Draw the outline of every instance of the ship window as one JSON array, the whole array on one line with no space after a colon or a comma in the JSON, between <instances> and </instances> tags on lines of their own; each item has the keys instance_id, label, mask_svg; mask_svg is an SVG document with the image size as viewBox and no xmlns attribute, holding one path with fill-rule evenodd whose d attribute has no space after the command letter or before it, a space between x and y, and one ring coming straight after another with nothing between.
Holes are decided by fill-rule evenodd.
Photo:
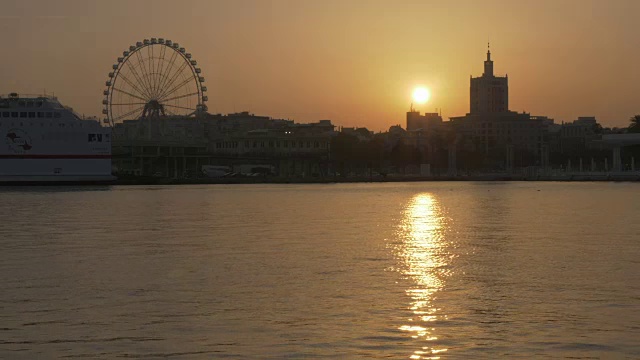
<instances>
[{"instance_id":1,"label":"ship window","mask_svg":"<svg viewBox=\"0 0 640 360\"><path fill-rule=\"evenodd\" d=\"M37 112L37 117L39 118L43 118L44 116L44 112Z\"/></svg>"},{"instance_id":2,"label":"ship window","mask_svg":"<svg viewBox=\"0 0 640 360\"><path fill-rule=\"evenodd\" d=\"M10 112L3 112L2 116L5 118L11 117L10 116Z\"/></svg>"},{"instance_id":3,"label":"ship window","mask_svg":"<svg viewBox=\"0 0 640 360\"><path fill-rule=\"evenodd\" d=\"M12 112L11 115L12 118L17 118L18 116L18 112Z\"/></svg>"},{"instance_id":4,"label":"ship window","mask_svg":"<svg viewBox=\"0 0 640 360\"><path fill-rule=\"evenodd\" d=\"M61 118L61 114L59 112L55 112L53 113L54 117L55 118Z\"/></svg>"},{"instance_id":5,"label":"ship window","mask_svg":"<svg viewBox=\"0 0 640 360\"><path fill-rule=\"evenodd\" d=\"M34 107L34 103L32 101L28 101L30 102L27 102L27 107L31 108Z\"/></svg>"},{"instance_id":6,"label":"ship window","mask_svg":"<svg viewBox=\"0 0 640 360\"><path fill-rule=\"evenodd\" d=\"M20 112L20 118L27 118L27 112Z\"/></svg>"},{"instance_id":7,"label":"ship window","mask_svg":"<svg viewBox=\"0 0 640 360\"><path fill-rule=\"evenodd\" d=\"M19 107L25 107L25 101L19 101L18 104Z\"/></svg>"},{"instance_id":8,"label":"ship window","mask_svg":"<svg viewBox=\"0 0 640 360\"><path fill-rule=\"evenodd\" d=\"M38 101L37 103L36 101L36 107L41 107L43 106L43 102L42 101Z\"/></svg>"},{"instance_id":9,"label":"ship window","mask_svg":"<svg viewBox=\"0 0 640 360\"><path fill-rule=\"evenodd\" d=\"M46 118L52 118L53 116L52 112L46 112Z\"/></svg>"},{"instance_id":10,"label":"ship window","mask_svg":"<svg viewBox=\"0 0 640 360\"><path fill-rule=\"evenodd\" d=\"M29 112L28 115L29 118L35 118L36 116L36 112Z\"/></svg>"}]
</instances>

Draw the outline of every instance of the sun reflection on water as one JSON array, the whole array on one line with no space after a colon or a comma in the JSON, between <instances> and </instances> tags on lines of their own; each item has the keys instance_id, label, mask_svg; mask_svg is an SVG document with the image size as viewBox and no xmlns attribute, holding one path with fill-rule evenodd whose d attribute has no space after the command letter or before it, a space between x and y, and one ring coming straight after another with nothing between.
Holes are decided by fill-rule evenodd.
<instances>
[{"instance_id":1,"label":"sun reflection on water","mask_svg":"<svg viewBox=\"0 0 640 360\"><path fill-rule=\"evenodd\" d=\"M431 342L438 339L434 328L431 323L447 317L442 315L434 303L435 294L444 287L444 279L449 275L448 264L448 255L444 235L445 225L442 212L436 199L430 194L424 193L414 197L405 211L401 230L402 244L397 251L402 261L403 274L413 281L413 286L405 291L411 299L409 308L414 315L408 319L408 323L398 329L410 333L412 338ZM439 354L448 350L433 346L422 346L420 350L414 352L409 358L414 359L440 359Z\"/></svg>"}]
</instances>

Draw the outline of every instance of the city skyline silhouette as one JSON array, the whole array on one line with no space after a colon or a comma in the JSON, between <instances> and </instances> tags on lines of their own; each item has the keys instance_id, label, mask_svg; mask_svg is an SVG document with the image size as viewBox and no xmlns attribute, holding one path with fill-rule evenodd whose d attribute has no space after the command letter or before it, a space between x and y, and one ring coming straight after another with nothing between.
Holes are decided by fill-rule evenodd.
<instances>
[{"instance_id":1,"label":"city skyline silhouette","mask_svg":"<svg viewBox=\"0 0 640 360\"><path fill-rule=\"evenodd\" d=\"M418 84L429 87L431 100L416 109L428 113L440 109L444 118L465 115L469 110L469 77L482 75L487 39L491 40L492 59L496 62L494 73L510 77L510 110L550 116L558 122L575 120L580 116L594 116L605 126L627 127L629 118L638 112L635 96L639 89L640 75L634 63L640 52L633 30L633 15L640 10L640 4L633 1L616 1L609 3L576 1L518 4L505 1L444 3L438 2L327 2L259 1L219 2L191 1L176 5L170 2L98 2L62 1L54 4L35 0L7 2L0 26L6 34L7 47L17 54L6 59L7 70L0 75L0 93L54 93L79 112L88 115L100 115L103 86L111 67L124 50L144 38L163 37L177 41L197 57L209 90L209 112L228 113L247 110L254 113L306 122L328 119L341 126L363 126L379 132L402 122L411 102L411 93Z\"/></svg>"}]
</instances>

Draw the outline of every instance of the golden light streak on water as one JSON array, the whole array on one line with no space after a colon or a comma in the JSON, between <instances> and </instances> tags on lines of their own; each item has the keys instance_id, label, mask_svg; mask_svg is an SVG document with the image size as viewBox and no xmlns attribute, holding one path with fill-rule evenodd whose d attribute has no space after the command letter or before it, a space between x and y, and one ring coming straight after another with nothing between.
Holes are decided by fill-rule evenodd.
<instances>
[{"instance_id":1,"label":"golden light streak on water","mask_svg":"<svg viewBox=\"0 0 640 360\"><path fill-rule=\"evenodd\" d=\"M0 359L112 358L382 358L452 358L456 359L571 358L640 359L640 254L639 237L640 183L467 182L354 184L61 187L0 188Z\"/></svg>"},{"instance_id":2,"label":"golden light streak on water","mask_svg":"<svg viewBox=\"0 0 640 360\"><path fill-rule=\"evenodd\" d=\"M403 262L403 274L412 280L414 285L405 291L411 299L409 307L414 316L408 319L409 324L399 326L400 330L410 333L412 338L428 341L436 340L435 329L427 324L437 320L442 317L439 313L440 309L435 306L434 301L435 294L444 287L444 280L449 273L447 269L447 245L444 235L445 224L443 214L437 201L433 195L428 193L423 193L414 197L405 210L402 226L402 233L403 243L399 250L399 255ZM437 348L426 346L410 355L410 359L439 359L434 355L448 350L445 348Z\"/></svg>"}]
</instances>

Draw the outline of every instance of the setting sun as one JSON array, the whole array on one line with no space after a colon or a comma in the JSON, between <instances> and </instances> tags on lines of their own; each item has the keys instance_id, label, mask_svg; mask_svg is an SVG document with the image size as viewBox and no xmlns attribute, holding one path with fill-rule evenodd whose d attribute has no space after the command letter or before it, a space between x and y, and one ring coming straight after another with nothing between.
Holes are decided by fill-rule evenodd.
<instances>
[{"instance_id":1,"label":"setting sun","mask_svg":"<svg viewBox=\"0 0 640 360\"><path fill-rule=\"evenodd\" d=\"M416 87L413 92L413 96L412 94L413 99L416 103L423 104L430 100L430 90L425 87Z\"/></svg>"}]
</instances>

